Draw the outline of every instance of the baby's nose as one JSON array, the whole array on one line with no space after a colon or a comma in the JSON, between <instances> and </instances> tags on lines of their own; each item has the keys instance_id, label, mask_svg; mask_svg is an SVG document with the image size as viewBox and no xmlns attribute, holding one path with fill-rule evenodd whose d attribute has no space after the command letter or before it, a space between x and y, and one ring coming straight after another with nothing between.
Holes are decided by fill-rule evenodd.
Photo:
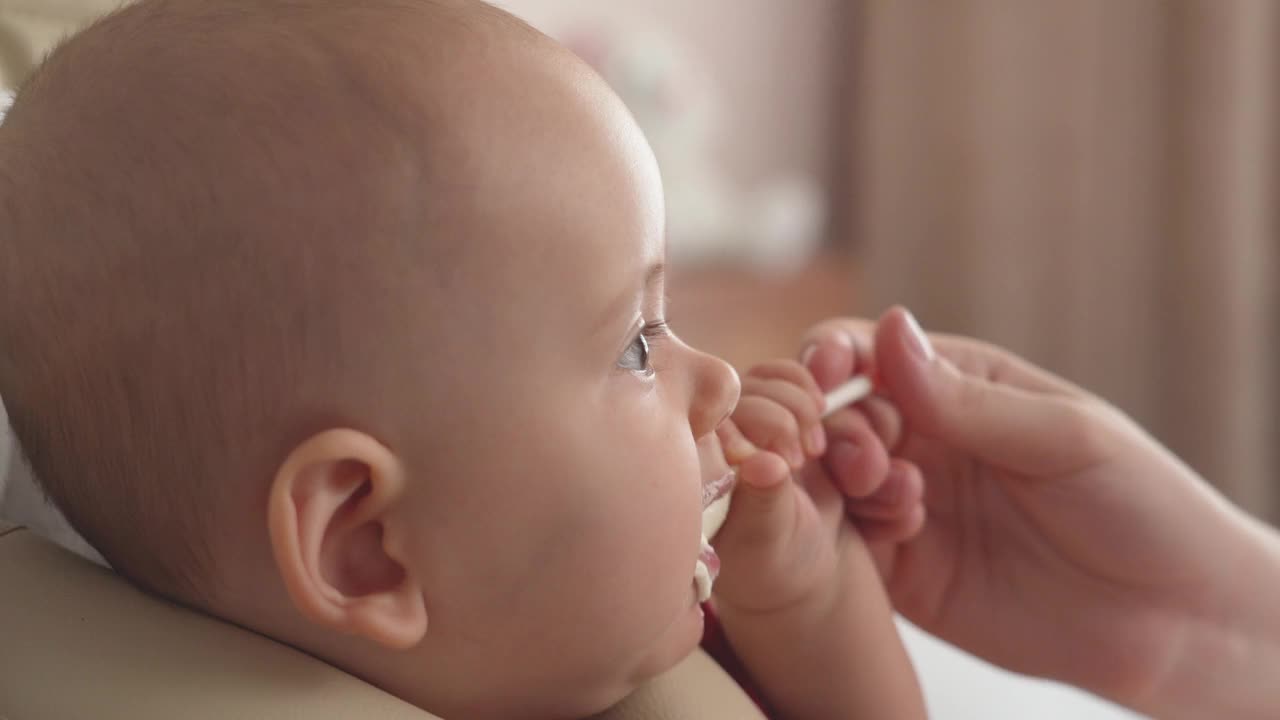
<instances>
[{"instance_id":1,"label":"baby's nose","mask_svg":"<svg viewBox=\"0 0 1280 720\"><path fill-rule=\"evenodd\" d=\"M741 393L741 385L737 372L725 361L715 356L699 353L695 370L695 385L690 412L690 422L695 437L701 437L712 432L735 408Z\"/></svg>"}]
</instances>

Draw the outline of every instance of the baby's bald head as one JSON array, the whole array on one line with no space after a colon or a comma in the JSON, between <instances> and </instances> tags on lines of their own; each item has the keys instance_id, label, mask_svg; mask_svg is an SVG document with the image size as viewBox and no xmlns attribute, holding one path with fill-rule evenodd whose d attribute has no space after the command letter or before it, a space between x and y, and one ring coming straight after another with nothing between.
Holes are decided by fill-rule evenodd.
<instances>
[{"instance_id":1,"label":"baby's bald head","mask_svg":"<svg viewBox=\"0 0 1280 720\"><path fill-rule=\"evenodd\" d=\"M665 209L654 156L624 106L590 69L526 25L471 0L143 0L68 42L22 90L0 134L0 388L16 429L51 497L115 567L141 584L292 644L444 717L583 717L608 706L694 649L702 629L695 584L703 484L725 474L713 431L737 398L733 370L664 331Z\"/></svg>"},{"instance_id":2,"label":"baby's bald head","mask_svg":"<svg viewBox=\"0 0 1280 720\"><path fill-rule=\"evenodd\" d=\"M486 120L466 117L475 95L462 89L492 79L485 61L506 53L556 55L549 42L511 17L476 2L392 0L341 4L322 0L145 0L105 19L60 47L22 89L0 133L0 211L7 236L0 243L0 390L37 475L70 521L118 570L156 591L198 604L215 594L224 533L238 521L260 529L261 518L236 516L259 506L276 465L293 444L328 426L357 424L395 445L400 428L458 419L424 417L397 401L406 388L465 366L449 347L429 347L433 326L480 324L487 309L463 294L478 256L459 214L490 165L478 141ZM446 406L449 382L429 387Z\"/></svg>"}]
</instances>

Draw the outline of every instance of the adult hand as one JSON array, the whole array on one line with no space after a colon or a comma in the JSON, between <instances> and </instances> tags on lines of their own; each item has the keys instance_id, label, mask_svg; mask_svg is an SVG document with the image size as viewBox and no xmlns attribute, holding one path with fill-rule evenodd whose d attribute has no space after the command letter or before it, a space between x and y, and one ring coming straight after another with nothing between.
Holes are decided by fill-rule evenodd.
<instances>
[{"instance_id":1,"label":"adult hand","mask_svg":"<svg viewBox=\"0 0 1280 720\"><path fill-rule=\"evenodd\" d=\"M807 336L809 367L825 390L856 373L871 372L894 410L863 408L879 424L902 423L893 453L905 469L879 491L892 493L894 486L918 493L921 475L927 520L922 531L910 540L878 542L873 548L896 608L923 629L1008 669L1069 682L1145 712L1203 717L1205 712L1275 712L1280 702L1274 682L1280 634L1280 550L1274 534L1240 512L1124 415L1092 395L996 347L964 338L924 335L908 313L896 308L876 323L842 318L817 325ZM837 480L848 470L828 454L828 469Z\"/></svg>"}]
</instances>

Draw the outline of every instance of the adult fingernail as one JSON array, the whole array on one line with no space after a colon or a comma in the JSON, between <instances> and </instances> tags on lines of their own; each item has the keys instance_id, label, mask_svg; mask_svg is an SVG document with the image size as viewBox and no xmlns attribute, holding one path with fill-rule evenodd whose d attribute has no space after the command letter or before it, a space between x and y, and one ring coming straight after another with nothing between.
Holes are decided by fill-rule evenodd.
<instances>
[{"instance_id":1,"label":"adult fingernail","mask_svg":"<svg viewBox=\"0 0 1280 720\"><path fill-rule=\"evenodd\" d=\"M925 362L931 361L934 356L934 351L931 343L916 319L908 310L905 314L908 333L909 348L916 357Z\"/></svg>"},{"instance_id":2,"label":"adult fingernail","mask_svg":"<svg viewBox=\"0 0 1280 720\"><path fill-rule=\"evenodd\" d=\"M808 432L808 439L809 451L811 455L820 455L826 450L826 436L825 429L820 425L815 425Z\"/></svg>"},{"instance_id":3,"label":"adult fingernail","mask_svg":"<svg viewBox=\"0 0 1280 720\"><path fill-rule=\"evenodd\" d=\"M799 361L801 365L808 367L811 360L816 352L818 347L816 343L811 343L802 351L799 357Z\"/></svg>"}]
</instances>

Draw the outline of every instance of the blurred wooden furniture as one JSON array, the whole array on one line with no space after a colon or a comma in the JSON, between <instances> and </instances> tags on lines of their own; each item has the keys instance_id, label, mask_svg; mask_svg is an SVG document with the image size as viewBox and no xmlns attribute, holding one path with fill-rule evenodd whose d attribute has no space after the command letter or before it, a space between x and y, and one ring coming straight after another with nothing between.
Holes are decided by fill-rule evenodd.
<instances>
[{"instance_id":1,"label":"blurred wooden furniture","mask_svg":"<svg viewBox=\"0 0 1280 720\"><path fill-rule=\"evenodd\" d=\"M821 253L800 269L783 273L736 266L712 265L673 269L668 284L668 319L676 333L692 346L725 358L741 371L760 361L778 357L795 357L800 351L800 339L806 329L819 320L835 315L851 313L856 306L858 279L855 265L847 254L834 251Z\"/></svg>"}]
</instances>

